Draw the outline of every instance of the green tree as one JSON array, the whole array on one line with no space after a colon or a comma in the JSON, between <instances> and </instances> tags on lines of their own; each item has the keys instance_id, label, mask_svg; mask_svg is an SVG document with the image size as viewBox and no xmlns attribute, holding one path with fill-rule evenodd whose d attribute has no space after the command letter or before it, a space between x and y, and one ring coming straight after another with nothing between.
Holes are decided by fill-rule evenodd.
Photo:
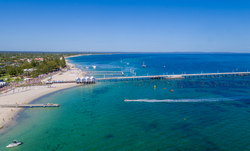
<instances>
[{"instance_id":1,"label":"green tree","mask_svg":"<svg viewBox=\"0 0 250 151\"><path fill-rule=\"evenodd\" d=\"M46 57L43 57L43 64L46 64L47 62Z\"/></svg>"},{"instance_id":2,"label":"green tree","mask_svg":"<svg viewBox=\"0 0 250 151\"><path fill-rule=\"evenodd\" d=\"M48 67L45 63L42 67L42 72L43 74L48 73Z\"/></svg>"},{"instance_id":3,"label":"green tree","mask_svg":"<svg viewBox=\"0 0 250 151\"><path fill-rule=\"evenodd\" d=\"M11 66L6 67L8 68L8 74L14 76L16 73L15 68Z\"/></svg>"},{"instance_id":4,"label":"green tree","mask_svg":"<svg viewBox=\"0 0 250 151\"><path fill-rule=\"evenodd\" d=\"M60 64L60 60L57 56L55 59L55 62L59 65Z\"/></svg>"},{"instance_id":5,"label":"green tree","mask_svg":"<svg viewBox=\"0 0 250 151\"><path fill-rule=\"evenodd\" d=\"M24 73L22 72L24 72L22 67L20 66L16 67L15 68L16 75L20 75Z\"/></svg>"},{"instance_id":6,"label":"green tree","mask_svg":"<svg viewBox=\"0 0 250 151\"><path fill-rule=\"evenodd\" d=\"M24 69L28 69L32 68L32 67L31 63L25 63L22 68Z\"/></svg>"},{"instance_id":7,"label":"green tree","mask_svg":"<svg viewBox=\"0 0 250 151\"><path fill-rule=\"evenodd\" d=\"M58 66L56 62L54 61L48 61L47 64L49 73L50 71L51 73L54 69L58 69Z\"/></svg>"},{"instance_id":8,"label":"green tree","mask_svg":"<svg viewBox=\"0 0 250 151\"><path fill-rule=\"evenodd\" d=\"M32 67L36 67L36 63L34 59L32 59L31 64Z\"/></svg>"},{"instance_id":9,"label":"green tree","mask_svg":"<svg viewBox=\"0 0 250 151\"><path fill-rule=\"evenodd\" d=\"M63 65L61 65L63 69L65 67L66 63L64 56L62 58L62 63L61 64Z\"/></svg>"},{"instance_id":10,"label":"green tree","mask_svg":"<svg viewBox=\"0 0 250 151\"><path fill-rule=\"evenodd\" d=\"M37 73L42 74L44 74L48 72L48 68L46 64L39 64L41 65L37 66Z\"/></svg>"},{"instance_id":11,"label":"green tree","mask_svg":"<svg viewBox=\"0 0 250 151\"><path fill-rule=\"evenodd\" d=\"M5 72L7 71L2 68L0 68L0 78L3 74L7 73Z\"/></svg>"}]
</instances>

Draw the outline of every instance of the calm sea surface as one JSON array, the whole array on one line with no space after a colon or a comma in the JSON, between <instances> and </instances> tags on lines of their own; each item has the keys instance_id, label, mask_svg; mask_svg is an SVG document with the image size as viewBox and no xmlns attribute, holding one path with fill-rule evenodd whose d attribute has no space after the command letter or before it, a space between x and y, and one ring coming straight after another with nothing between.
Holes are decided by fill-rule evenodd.
<instances>
[{"instance_id":1,"label":"calm sea surface","mask_svg":"<svg viewBox=\"0 0 250 151\"><path fill-rule=\"evenodd\" d=\"M20 114L20 118L17 119L18 124L12 127L6 132L0 135L0 150L7 150L5 146L15 139L22 141L24 144L18 147L8 150L23 151L56 150L137 150L166 150L170 151L183 150L201 151L240 150L250 150L250 76L231 76L233 77L201 78L191 78L175 80L143 80L111 82L100 82L90 85L85 85L53 93L45 96L34 101L34 103L60 103L60 108L37 108L27 109ZM70 62L75 63L77 67L82 68L88 71L123 71L125 76L140 75L175 74L187 73L224 72L241 72L250 70L250 54L116 54L114 55L98 55L84 56L69 58ZM144 60L146 68L141 68ZM128 102L124 102L125 98L131 100ZM96 69L91 68L92 64L96 66ZM102 74L96 77L103 77Z\"/></svg>"}]
</instances>

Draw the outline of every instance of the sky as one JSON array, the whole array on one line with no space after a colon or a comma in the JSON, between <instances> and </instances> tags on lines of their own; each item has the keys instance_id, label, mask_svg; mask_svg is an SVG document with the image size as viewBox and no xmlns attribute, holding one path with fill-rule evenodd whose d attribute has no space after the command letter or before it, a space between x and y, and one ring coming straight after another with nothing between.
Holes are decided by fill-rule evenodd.
<instances>
[{"instance_id":1,"label":"sky","mask_svg":"<svg viewBox=\"0 0 250 151\"><path fill-rule=\"evenodd\" d=\"M58 52L233 52L246 53L250 52L250 1L232 0L29 0L0 0L0 51L35 51Z\"/></svg>"}]
</instances>

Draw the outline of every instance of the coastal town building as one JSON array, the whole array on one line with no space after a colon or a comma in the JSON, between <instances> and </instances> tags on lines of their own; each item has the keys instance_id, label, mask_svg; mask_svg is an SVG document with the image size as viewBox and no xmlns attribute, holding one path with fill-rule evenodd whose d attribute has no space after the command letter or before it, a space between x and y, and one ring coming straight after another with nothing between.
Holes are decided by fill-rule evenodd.
<instances>
[{"instance_id":1,"label":"coastal town building","mask_svg":"<svg viewBox=\"0 0 250 151\"><path fill-rule=\"evenodd\" d=\"M35 68L32 68L28 69L24 69L24 72L31 72L37 70Z\"/></svg>"},{"instance_id":2,"label":"coastal town building","mask_svg":"<svg viewBox=\"0 0 250 151\"><path fill-rule=\"evenodd\" d=\"M30 63L31 63L32 59L27 59L27 62Z\"/></svg>"},{"instance_id":3,"label":"coastal town building","mask_svg":"<svg viewBox=\"0 0 250 151\"><path fill-rule=\"evenodd\" d=\"M38 61L43 61L43 58L36 58L33 60Z\"/></svg>"},{"instance_id":4,"label":"coastal town building","mask_svg":"<svg viewBox=\"0 0 250 151\"><path fill-rule=\"evenodd\" d=\"M3 80L0 80L0 88L4 87L6 84L7 83Z\"/></svg>"}]
</instances>

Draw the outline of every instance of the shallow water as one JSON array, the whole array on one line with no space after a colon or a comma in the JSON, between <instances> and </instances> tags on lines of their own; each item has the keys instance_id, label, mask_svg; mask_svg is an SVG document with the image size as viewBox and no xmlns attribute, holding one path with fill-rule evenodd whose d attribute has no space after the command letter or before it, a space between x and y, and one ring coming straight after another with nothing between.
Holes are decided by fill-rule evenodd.
<instances>
[{"instance_id":1,"label":"shallow water","mask_svg":"<svg viewBox=\"0 0 250 151\"><path fill-rule=\"evenodd\" d=\"M149 80L109 82L101 82L91 85L86 85L56 92L36 100L34 103L46 103L51 102L60 104L60 108L33 108L23 111L17 121L19 124L12 127L0 136L0 150L6 150L5 146L10 143L14 138L24 142L24 144L10 150L195 150L199 151L204 150L250 150L250 146L248 141L250 136L250 91L249 87L250 83L250 77L246 76L238 76L236 77L204 78L197 78L173 80ZM128 70L133 69L138 75L157 74L171 72L180 73L185 71L190 73L211 72L236 70L241 71L246 71L249 64L248 59L250 55L208 54L191 54L187 55L181 54L135 54L131 55L125 54L123 55L85 56L74 58L69 58L72 62L77 64L78 67L88 65L97 65L96 70ZM145 61L147 68L141 68L142 61ZM123 67L123 69L119 68L112 68L109 66L116 67ZM124 101L125 97L128 101Z\"/></svg>"}]
</instances>

